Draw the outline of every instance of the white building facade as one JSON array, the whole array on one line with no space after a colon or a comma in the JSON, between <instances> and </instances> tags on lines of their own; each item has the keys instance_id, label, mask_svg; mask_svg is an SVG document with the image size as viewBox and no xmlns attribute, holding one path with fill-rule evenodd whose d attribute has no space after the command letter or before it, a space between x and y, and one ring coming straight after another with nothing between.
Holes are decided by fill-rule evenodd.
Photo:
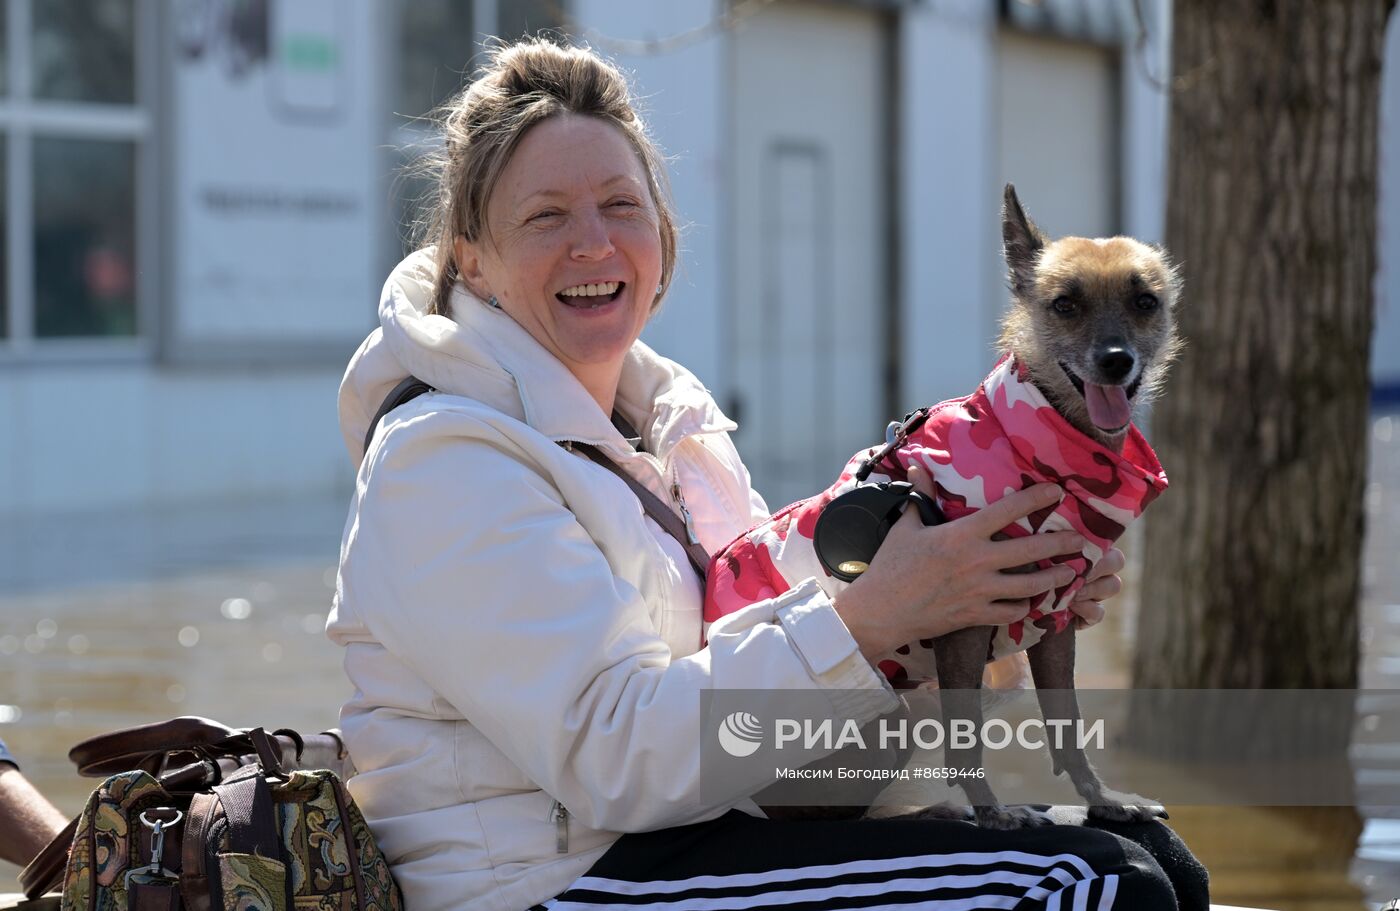
<instances>
[{"instance_id":1,"label":"white building facade","mask_svg":"<svg viewBox=\"0 0 1400 911\"><path fill-rule=\"evenodd\" d=\"M0 523L15 529L49 515L345 492L351 480L335 419L335 391L346 359L372 325L380 283L399 251L404 198L422 189L396 172L424 136L413 119L457 86L481 37L561 24L632 71L655 136L673 159L671 185L685 228L681 268L667 304L644 338L695 371L743 425L737 441L774 506L823 485L851 451L879 439L885 422L915 406L970 390L990 366L997 321L1004 303L998 214L1002 182L1015 181L1030 212L1050 233L1118 234L1162 239L1167 97L1159 90L1170 18L1164 2L1145 2L1141 23L1130 0L799 2L717 4L707 0L537 0L262 0L6 0L0 104L4 165L3 319L0 323ZM1374 369L1378 387L1400 389L1400 69L1387 67L1381 294ZM1400 29L1391 28L1390 60L1400 61Z\"/></svg>"}]
</instances>

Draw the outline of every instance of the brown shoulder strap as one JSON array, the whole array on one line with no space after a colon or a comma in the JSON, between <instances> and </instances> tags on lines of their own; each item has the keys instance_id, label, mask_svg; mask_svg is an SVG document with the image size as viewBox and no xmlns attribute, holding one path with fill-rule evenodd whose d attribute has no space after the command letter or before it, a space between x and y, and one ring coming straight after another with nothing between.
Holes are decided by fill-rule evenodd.
<instances>
[{"instance_id":1,"label":"brown shoulder strap","mask_svg":"<svg viewBox=\"0 0 1400 911\"><path fill-rule=\"evenodd\" d=\"M363 450L366 454L381 420L392 410L423 394L434 391L432 387L411 374L394 387L385 398L369 424L364 437Z\"/></svg>"},{"instance_id":2,"label":"brown shoulder strap","mask_svg":"<svg viewBox=\"0 0 1400 911\"><path fill-rule=\"evenodd\" d=\"M710 556L699 542L692 542L683 520L674 513L664 502L595 447L588 443L573 442L567 445L582 452L593 461L613 473L626 483L641 502L645 511L660 527L681 544L703 585L706 579Z\"/></svg>"},{"instance_id":3,"label":"brown shoulder strap","mask_svg":"<svg viewBox=\"0 0 1400 911\"><path fill-rule=\"evenodd\" d=\"M683 521L657 497L629 475L591 444L572 442L563 445L580 450L592 460L621 478L640 500L647 514L664 530L681 544L703 585L710 557L700 544L692 541ZM422 394L433 391L431 387L414 376L409 376L401 382L388 394L370 423L365 436L364 446L366 453L380 421L393 409Z\"/></svg>"},{"instance_id":4,"label":"brown shoulder strap","mask_svg":"<svg viewBox=\"0 0 1400 911\"><path fill-rule=\"evenodd\" d=\"M216 786L212 789L218 797L228 821L229 846L233 853L254 854L273 859L280 859L273 804L267 781L260 768L249 766L225 783Z\"/></svg>"}]
</instances>

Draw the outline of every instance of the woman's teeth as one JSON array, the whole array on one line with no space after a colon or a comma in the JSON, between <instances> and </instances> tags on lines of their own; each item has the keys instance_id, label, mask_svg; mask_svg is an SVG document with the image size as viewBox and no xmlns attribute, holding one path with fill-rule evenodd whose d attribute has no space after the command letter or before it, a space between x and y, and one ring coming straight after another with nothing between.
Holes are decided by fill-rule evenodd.
<instances>
[{"instance_id":1,"label":"woman's teeth","mask_svg":"<svg viewBox=\"0 0 1400 911\"><path fill-rule=\"evenodd\" d=\"M615 294L621 286L621 282L605 282L576 285L559 292L559 296L565 298L590 298L595 297L608 298ZM596 306L604 301L589 302L579 301L579 303L591 303Z\"/></svg>"}]
</instances>

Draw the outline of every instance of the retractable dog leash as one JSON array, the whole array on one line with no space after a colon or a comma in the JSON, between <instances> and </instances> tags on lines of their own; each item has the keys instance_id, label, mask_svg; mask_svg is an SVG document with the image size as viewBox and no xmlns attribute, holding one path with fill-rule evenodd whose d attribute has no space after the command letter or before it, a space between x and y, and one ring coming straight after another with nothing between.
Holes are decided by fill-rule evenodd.
<instances>
[{"instance_id":1,"label":"retractable dog leash","mask_svg":"<svg viewBox=\"0 0 1400 911\"><path fill-rule=\"evenodd\" d=\"M926 407L907 414L903 422L891 422L887 429L885 447L866 459L854 476L862 485L836 497L823 509L814 528L814 545L819 561L830 575L847 582L853 581L866 570L888 533L910 502L914 503L925 526L941 524L947 520L934 502L906 481L864 484L874 468L905 442L909 434L921 426L928 417L930 409Z\"/></svg>"},{"instance_id":2,"label":"retractable dog leash","mask_svg":"<svg viewBox=\"0 0 1400 911\"><path fill-rule=\"evenodd\" d=\"M934 502L907 482L882 482L855 488L835 498L822 510L814 529L814 546L821 565L833 576L849 583L866 571L884 539L910 502L914 503L925 526L940 524L946 520Z\"/></svg>"}]
</instances>

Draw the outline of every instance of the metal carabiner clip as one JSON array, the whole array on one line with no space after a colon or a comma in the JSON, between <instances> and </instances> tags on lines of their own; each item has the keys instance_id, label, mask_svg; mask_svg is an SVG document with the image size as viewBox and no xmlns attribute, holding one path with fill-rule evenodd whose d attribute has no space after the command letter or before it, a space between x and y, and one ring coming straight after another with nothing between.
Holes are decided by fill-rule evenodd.
<instances>
[{"instance_id":1,"label":"metal carabiner clip","mask_svg":"<svg viewBox=\"0 0 1400 911\"><path fill-rule=\"evenodd\" d=\"M123 880L125 888L129 891L133 883L133 877L139 877L135 882L144 885L177 882L180 876L162 865L166 829L179 823L185 817L182 811L174 809L175 817L169 820L159 819L152 820L148 815L151 811L143 811L138 818L144 826L152 831L152 848L149 862L146 866L131 869L126 872ZM154 808L158 810L169 810L174 808Z\"/></svg>"}]
</instances>

